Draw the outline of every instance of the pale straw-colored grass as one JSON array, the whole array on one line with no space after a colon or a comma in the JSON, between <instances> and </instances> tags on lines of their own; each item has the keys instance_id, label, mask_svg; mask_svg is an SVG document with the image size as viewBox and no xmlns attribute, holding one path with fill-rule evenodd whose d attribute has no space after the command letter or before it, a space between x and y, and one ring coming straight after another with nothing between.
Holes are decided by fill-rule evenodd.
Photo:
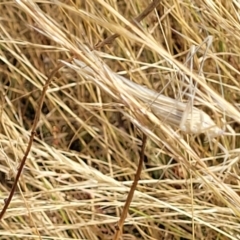
<instances>
[{"instance_id":1,"label":"pale straw-colored grass","mask_svg":"<svg viewBox=\"0 0 240 240\"><path fill-rule=\"evenodd\" d=\"M159 7L135 27L129 22L149 5L150 1L127 0L118 1L104 0L84 1L41 1L19 0L0 2L0 48L1 72L0 76L1 110L0 136L1 176L0 189L2 206L9 193L20 162L24 154L30 137L32 124L42 89L51 71L60 63L66 65L55 76L48 89L38 126L37 133L16 192L10 205L0 224L0 239L113 239L115 228L134 177L139 159L142 131L148 138L145 155L145 165L126 220L122 239L240 239L239 127L240 119L239 46L240 32L239 15L240 7L237 1L161 1ZM114 33L121 34L110 45L92 50L95 44ZM66 62L72 56L73 62Z\"/></svg>"}]
</instances>

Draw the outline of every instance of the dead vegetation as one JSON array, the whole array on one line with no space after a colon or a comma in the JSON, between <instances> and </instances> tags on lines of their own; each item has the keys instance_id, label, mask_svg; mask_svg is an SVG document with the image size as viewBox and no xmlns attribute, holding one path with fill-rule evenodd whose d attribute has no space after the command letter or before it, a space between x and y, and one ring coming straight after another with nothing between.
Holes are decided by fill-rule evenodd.
<instances>
[{"instance_id":1,"label":"dead vegetation","mask_svg":"<svg viewBox=\"0 0 240 240\"><path fill-rule=\"evenodd\" d=\"M25 155L43 89L49 76L59 64L64 65L53 77L47 89L33 142L15 193L11 202L0 224L0 239L114 239L116 227L137 169L143 134L147 136L143 170L124 225L122 239L240 239L239 127L240 119L239 47L240 31L239 17L240 5L233 1L163 1L139 22L135 18L150 5L151 1L126 0L45 1L19 0L0 2L0 98L0 176L1 210L9 195L21 161ZM113 41L103 41L114 34L119 34Z\"/></svg>"}]
</instances>

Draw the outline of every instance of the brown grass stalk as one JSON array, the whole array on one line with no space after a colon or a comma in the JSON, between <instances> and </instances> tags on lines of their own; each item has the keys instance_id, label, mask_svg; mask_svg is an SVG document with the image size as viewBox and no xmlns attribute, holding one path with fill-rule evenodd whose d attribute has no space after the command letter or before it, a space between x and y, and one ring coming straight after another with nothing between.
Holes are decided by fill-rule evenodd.
<instances>
[{"instance_id":1,"label":"brown grass stalk","mask_svg":"<svg viewBox=\"0 0 240 240\"><path fill-rule=\"evenodd\" d=\"M120 219L117 224L116 227L116 232L114 237L113 240L118 240L120 237L121 236L124 223L125 219L126 219L129 208L135 191L140 177L143 165L144 159L144 153L146 145L147 138L146 135L143 135L142 143L139 161L138 166L133 183L131 187L124 205L122 213Z\"/></svg>"},{"instance_id":2,"label":"brown grass stalk","mask_svg":"<svg viewBox=\"0 0 240 240\"><path fill-rule=\"evenodd\" d=\"M33 141L36 134L36 132L37 124L38 124L41 113L42 108L44 101L45 96L48 88L54 76L63 66L64 65L60 63L56 68L52 71L43 87L40 99L39 98L39 103L38 108L36 112L31 131L31 134L29 140L24 156L21 161L19 166L17 172L14 182L9 195L7 199L4 200L4 206L0 213L0 219L1 221L7 209L10 204L15 191L18 184L18 182L20 178L30 151L32 146Z\"/></svg>"}]
</instances>

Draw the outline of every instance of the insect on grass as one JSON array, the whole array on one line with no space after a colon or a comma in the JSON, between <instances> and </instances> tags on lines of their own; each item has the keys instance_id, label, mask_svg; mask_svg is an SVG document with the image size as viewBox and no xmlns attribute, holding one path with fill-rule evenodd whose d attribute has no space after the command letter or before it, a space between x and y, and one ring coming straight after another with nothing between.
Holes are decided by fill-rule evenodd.
<instances>
[{"instance_id":1,"label":"insect on grass","mask_svg":"<svg viewBox=\"0 0 240 240\"><path fill-rule=\"evenodd\" d=\"M158 118L163 121L168 123L170 125L180 129L184 133L197 135L198 134L205 133L211 138L223 134L223 130L218 127L210 117L210 116L203 111L195 107L188 104L158 93L157 92L139 84L133 82L126 78L115 73L107 66L101 61L101 63L105 65L102 68L108 73L106 75L110 77L114 84L116 85L124 86L124 91L127 91L127 93L139 100L145 103ZM74 68L78 71L80 75L82 74L86 77L92 79L97 77L93 69L89 67L83 62L75 58L74 61L77 66L67 63L66 64L72 68Z\"/></svg>"}]
</instances>

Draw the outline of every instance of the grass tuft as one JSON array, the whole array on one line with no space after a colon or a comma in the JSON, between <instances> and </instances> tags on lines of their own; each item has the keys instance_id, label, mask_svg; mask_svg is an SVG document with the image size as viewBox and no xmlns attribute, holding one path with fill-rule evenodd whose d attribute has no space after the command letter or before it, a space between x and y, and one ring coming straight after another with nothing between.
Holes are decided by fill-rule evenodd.
<instances>
[{"instance_id":1,"label":"grass tuft","mask_svg":"<svg viewBox=\"0 0 240 240\"><path fill-rule=\"evenodd\" d=\"M54 76L46 91L34 139L15 193L9 207L0 223L0 239L114 239L116 227L135 176L141 152L142 134L147 136L143 169L124 224L122 240L150 239L240 239L240 203L239 166L240 140L239 136L240 112L240 76L239 54L240 26L238 17L239 3L231 1L179 1L175 0L151 1L124 0L120 1L105 0L83 1L41 1L19 0L15 1L4 1L0 3L0 157L0 210L8 197L30 140L40 99L48 77L59 65L64 65Z\"/></svg>"}]
</instances>

